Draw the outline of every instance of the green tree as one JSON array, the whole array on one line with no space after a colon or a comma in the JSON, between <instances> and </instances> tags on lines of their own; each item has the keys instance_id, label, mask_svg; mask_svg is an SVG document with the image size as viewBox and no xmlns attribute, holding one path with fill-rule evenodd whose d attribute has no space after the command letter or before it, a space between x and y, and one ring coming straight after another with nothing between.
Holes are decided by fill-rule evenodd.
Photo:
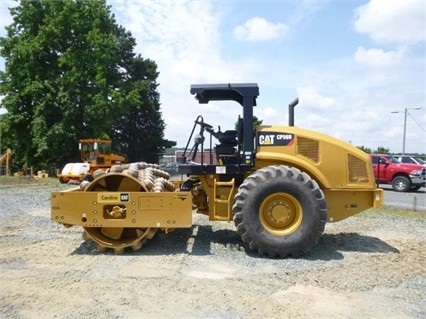
<instances>
[{"instance_id":1,"label":"green tree","mask_svg":"<svg viewBox=\"0 0 426 319\"><path fill-rule=\"evenodd\" d=\"M368 154L372 153L371 149L367 147L363 146L358 146L356 147L363 151L367 153Z\"/></svg>"},{"instance_id":2,"label":"green tree","mask_svg":"<svg viewBox=\"0 0 426 319\"><path fill-rule=\"evenodd\" d=\"M126 67L126 74L124 83L122 87L126 90L128 98L128 113L122 116L117 116L113 122L112 131L111 133L114 141L119 145L121 153L127 154L129 162L144 161L154 163L158 162L160 157L165 151L165 149L176 145L176 142L170 141L163 139L164 134L165 124L161 116L159 97L157 90L158 85L155 80L158 77L157 66L155 62L148 59L144 60L139 54Z\"/></svg>"},{"instance_id":3,"label":"green tree","mask_svg":"<svg viewBox=\"0 0 426 319\"><path fill-rule=\"evenodd\" d=\"M386 148L382 146L378 146L378 148L377 149L373 151L373 153L380 154L390 154L390 152L389 148Z\"/></svg>"},{"instance_id":4,"label":"green tree","mask_svg":"<svg viewBox=\"0 0 426 319\"><path fill-rule=\"evenodd\" d=\"M263 122L264 121L259 119L255 116L253 116L253 132L257 126L262 125ZM235 130L237 130L238 132L239 126L239 122L238 119L235 123Z\"/></svg>"},{"instance_id":5,"label":"green tree","mask_svg":"<svg viewBox=\"0 0 426 319\"><path fill-rule=\"evenodd\" d=\"M132 137L139 135L136 131L131 135L122 136L114 129L117 119L127 116L135 109L143 110L151 99L155 99L154 103L158 103L158 96L155 92L156 87L151 86L143 90L139 89L146 77L142 72L137 74L127 69L137 64L145 64L133 52L135 41L131 34L117 24L105 0L22 0L18 5L10 10L14 22L7 27L7 37L0 38L0 53L5 59L5 71L0 73L0 92L4 97L2 103L9 113L2 116L3 142L13 146L14 157L19 165L45 166L53 162L62 165L76 155L78 139L111 136L118 139L118 143L114 140L112 145L128 151L125 145L133 145ZM164 124L159 117L144 119L148 122L161 121L160 129L164 129ZM150 81L155 83L155 78L150 77ZM128 75L134 76L130 82ZM145 112L146 117L153 114Z\"/></svg>"}]
</instances>

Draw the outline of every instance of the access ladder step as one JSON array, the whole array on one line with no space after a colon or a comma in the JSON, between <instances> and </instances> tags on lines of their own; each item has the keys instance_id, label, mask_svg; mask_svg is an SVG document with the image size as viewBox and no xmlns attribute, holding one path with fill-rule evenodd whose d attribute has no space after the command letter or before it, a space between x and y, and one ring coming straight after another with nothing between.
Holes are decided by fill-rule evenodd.
<instances>
[{"instance_id":1,"label":"access ladder step","mask_svg":"<svg viewBox=\"0 0 426 319\"><path fill-rule=\"evenodd\" d=\"M235 185L235 180L234 178L230 181L218 181L214 178L213 198L214 202L218 204L227 204L227 209L226 216L217 213L217 205L214 205L213 211L213 215L214 219L219 220L226 220L231 221L231 211L232 209L231 204L232 194L234 193ZM222 190L222 195L227 195L227 199L218 198L218 189Z\"/></svg>"}]
</instances>

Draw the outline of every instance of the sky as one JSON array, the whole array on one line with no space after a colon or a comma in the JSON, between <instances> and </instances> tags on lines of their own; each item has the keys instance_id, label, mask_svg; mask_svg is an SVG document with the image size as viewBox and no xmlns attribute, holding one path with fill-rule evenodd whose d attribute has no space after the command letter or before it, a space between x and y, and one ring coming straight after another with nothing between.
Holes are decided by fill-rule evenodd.
<instances>
[{"instance_id":1,"label":"sky","mask_svg":"<svg viewBox=\"0 0 426 319\"><path fill-rule=\"evenodd\" d=\"M137 43L135 52L156 62L160 73L158 80L162 115L166 125L164 138L175 141L179 147L185 147L197 116L201 114L206 122L223 130L233 129L238 116L242 114L242 107L235 102L214 102L199 104L189 92L191 84L244 83L258 83L260 91L254 113L265 124L288 125L288 104L298 96L299 102L295 109L295 126L311 129L339 138L356 146L363 146L374 150L381 146L387 148L393 153L401 153L403 149L404 123L406 124L405 153L426 153L426 58L425 54L426 30L426 2L422 0L273 0L106 0L118 23L131 32ZM4 26L12 23L7 8L13 2L0 0L0 37L5 35Z\"/></svg>"}]
</instances>

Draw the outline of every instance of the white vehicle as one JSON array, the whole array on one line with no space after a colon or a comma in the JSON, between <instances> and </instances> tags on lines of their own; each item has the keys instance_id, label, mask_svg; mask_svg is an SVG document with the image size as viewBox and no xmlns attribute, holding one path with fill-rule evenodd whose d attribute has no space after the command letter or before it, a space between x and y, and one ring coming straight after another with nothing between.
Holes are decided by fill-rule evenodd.
<instances>
[{"instance_id":1,"label":"white vehicle","mask_svg":"<svg viewBox=\"0 0 426 319\"><path fill-rule=\"evenodd\" d=\"M399 162L403 163L407 163L416 164L422 165L426 167L426 161L421 158L417 156L405 156L407 155L400 156L396 155L398 156L395 156Z\"/></svg>"}]
</instances>

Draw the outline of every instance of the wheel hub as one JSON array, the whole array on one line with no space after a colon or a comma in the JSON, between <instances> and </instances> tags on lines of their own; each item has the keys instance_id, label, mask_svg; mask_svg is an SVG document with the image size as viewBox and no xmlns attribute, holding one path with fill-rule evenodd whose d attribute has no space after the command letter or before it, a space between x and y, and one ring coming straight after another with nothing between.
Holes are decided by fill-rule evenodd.
<instances>
[{"instance_id":1,"label":"wheel hub","mask_svg":"<svg viewBox=\"0 0 426 319\"><path fill-rule=\"evenodd\" d=\"M403 181L398 181L396 184L397 188L400 189L404 189L406 187L406 183Z\"/></svg>"},{"instance_id":2,"label":"wheel hub","mask_svg":"<svg viewBox=\"0 0 426 319\"><path fill-rule=\"evenodd\" d=\"M274 201L270 206L268 209L268 216L271 222L276 225L279 226L283 226L289 223L293 220L295 215L294 213L294 209L288 203L281 201Z\"/></svg>"},{"instance_id":3,"label":"wheel hub","mask_svg":"<svg viewBox=\"0 0 426 319\"><path fill-rule=\"evenodd\" d=\"M283 236L293 232L300 226L303 218L303 212L300 203L291 195L284 193L277 193L269 196L262 202L260 209L260 220L264 228L269 232L275 235Z\"/></svg>"}]
</instances>

